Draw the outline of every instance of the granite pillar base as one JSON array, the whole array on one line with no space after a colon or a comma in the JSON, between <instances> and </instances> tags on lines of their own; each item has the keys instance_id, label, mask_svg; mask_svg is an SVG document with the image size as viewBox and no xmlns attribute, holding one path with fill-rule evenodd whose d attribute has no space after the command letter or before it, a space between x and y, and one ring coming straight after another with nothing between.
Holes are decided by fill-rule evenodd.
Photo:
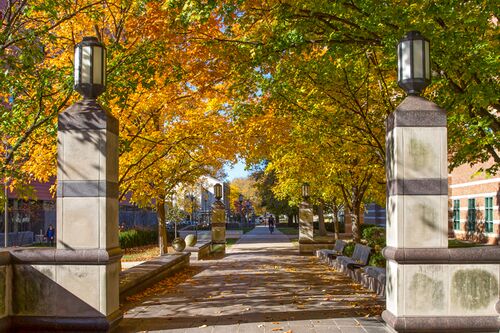
<instances>
[{"instance_id":1,"label":"granite pillar base","mask_svg":"<svg viewBox=\"0 0 500 333\"><path fill-rule=\"evenodd\" d=\"M413 316L409 317L401 316L396 316L386 309L382 314L382 318L391 329L399 333L419 333L436 332L445 333L468 332L479 332L483 333L492 332L499 332L500 325L499 316L476 316L472 317L450 316Z\"/></svg>"}]
</instances>

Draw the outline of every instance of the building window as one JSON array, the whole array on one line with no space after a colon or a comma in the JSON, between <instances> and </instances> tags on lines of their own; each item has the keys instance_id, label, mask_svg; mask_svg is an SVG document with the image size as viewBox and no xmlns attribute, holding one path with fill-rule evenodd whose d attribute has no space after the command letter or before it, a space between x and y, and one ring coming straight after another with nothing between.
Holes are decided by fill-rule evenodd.
<instances>
[{"instance_id":1,"label":"building window","mask_svg":"<svg viewBox=\"0 0 500 333\"><path fill-rule=\"evenodd\" d=\"M467 215L468 221L467 219L468 225L468 230L469 232L473 232L475 231L476 223L476 201L473 197L472 199L468 199L468 217Z\"/></svg>"},{"instance_id":2,"label":"building window","mask_svg":"<svg viewBox=\"0 0 500 333\"><path fill-rule=\"evenodd\" d=\"M485 231L489 233L493 232L493 197L489 197L485 198Z\"/></svg>"},{"instance_id":3,"label":"building window","mask_svg":"<svg viewBox=\"0 0 500 333\"><path fill-rule=\"evenodd\" d=\"M460 199L459 201L458 199L453 201L453 228L456 230L460 230Z\"/></svg>"}]
</instances>

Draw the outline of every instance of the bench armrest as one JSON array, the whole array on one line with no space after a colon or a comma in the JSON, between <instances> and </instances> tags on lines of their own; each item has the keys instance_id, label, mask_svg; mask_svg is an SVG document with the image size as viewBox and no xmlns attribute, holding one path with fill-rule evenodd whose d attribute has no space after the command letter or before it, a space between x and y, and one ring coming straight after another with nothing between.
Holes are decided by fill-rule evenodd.
<instances>
[{"instance_id":1,"label":"bench armrest","mask_svg":"<svg viewBox=\"0 0 500 333\"><path fill-rule=\"evenodd\" d=\"M358 269L366 266L367 265L356 263L348 263L347 266L348 269Z\"/></svg>"}]
</instances>

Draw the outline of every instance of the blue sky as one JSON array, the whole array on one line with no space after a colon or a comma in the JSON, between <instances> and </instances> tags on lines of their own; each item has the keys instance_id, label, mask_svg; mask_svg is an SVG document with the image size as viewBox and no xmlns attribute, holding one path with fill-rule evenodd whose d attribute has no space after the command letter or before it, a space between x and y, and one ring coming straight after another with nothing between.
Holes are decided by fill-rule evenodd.
<instances>
[{"instance_id":1,"label":"blue sky","mask_svg":"<svg viewBox=\"0 0 500 333\"><path fill-rule=\"evenodd\" d=\"M226 166L225 169L228 175L228 180L230 181L234 179L234 178L247 177L249 174L249 172L244 170L245 166L245 162L239 159L237 164L236 164L231 168L230 166Z\"/></svg>"}]
</instances>

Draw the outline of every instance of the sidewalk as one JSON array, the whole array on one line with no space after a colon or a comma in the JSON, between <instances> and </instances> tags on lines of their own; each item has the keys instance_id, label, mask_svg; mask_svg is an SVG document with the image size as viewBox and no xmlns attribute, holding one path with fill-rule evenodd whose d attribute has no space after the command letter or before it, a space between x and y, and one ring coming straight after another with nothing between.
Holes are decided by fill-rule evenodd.
<instances>
[{"instance_id":1,"label":"sidewalk","mask_svg":"<svg viewBox=\"0 0 500 333\"><path fill-rule=\"evenodd\" d=\"M182 284L173 292L160 292L137 303L124 304L124 318L118 330L120 332L131 332L150 331L159 332L208 333L231 332L252 333L256 332L263 333L289 332L298 333L384 333L389 331L374 315L378 314L384 309L384 303L376 299L374 294L361 288L343 275L332 271L313 257L300 256L286 235L276 230L271 236L266 226L259 226L242 237L239 242L230 248L225 258L217 261L207 261L191 263L203 270Z\"/></svg>"}]
</instances>

